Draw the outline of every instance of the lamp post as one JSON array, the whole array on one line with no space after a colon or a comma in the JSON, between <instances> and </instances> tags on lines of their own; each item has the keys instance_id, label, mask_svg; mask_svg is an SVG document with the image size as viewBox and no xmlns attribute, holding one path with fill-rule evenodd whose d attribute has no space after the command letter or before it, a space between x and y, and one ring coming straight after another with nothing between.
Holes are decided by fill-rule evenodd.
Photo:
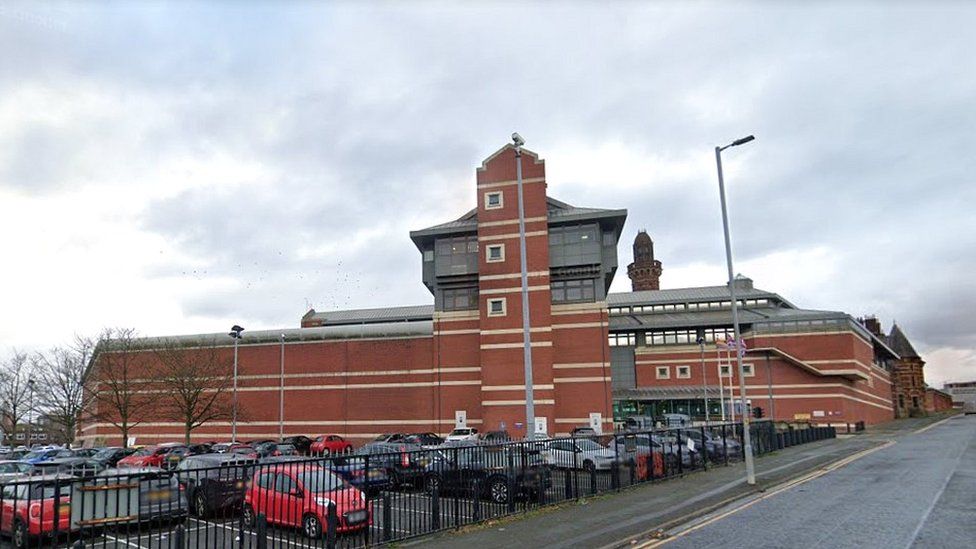
<instances>
[{"instance_id":1,"label":"lamp post","mask_svg":"<svg viewBox=\"0 0 976 549\"><path fill-rule=\"evenodd\" d=\"M707 394L706 369L705 366L705 352L704 348L705 342L705 337L700 337L696 340L700 347L700 359L704 405L705 411L705 421L706 427L709 423L709 410Z\"/></svg>"},{"instance_id":2,"label":"lamp post","mask_svg":"<svg viewBox=\"0 0 976 549\"><path fill-rule=\"evenodd\" d=\"M28 401L27 422L28 422L27 429L26 446L29 450L32 446L31 439L32 434L32 415L34 407L34 392L35 382L32 378L28 380L29 397Z\"/></svg>"},{"instance_id":3,"label":"lamp post","mask_svg":"<svg viewBox=\"0 0 976 549\"><path fill-rule=\"evenodd\" d=\"M283 332L280 336L280 367L279 390L279 440L283 440L284 404L284 391L285 375L284 371L285 357L285 335Z\"/></svg>"},{"instance_id":4,"label":"lamp post","mask_svg":"<svg viewBox=\"0 0 976 549\"><path fill-rule=\"evenodd\" d=\"M235 324L231 329L228 335L234 339L233 385L232 426L232 433L231 442L237 442L238 397L238 344L244 330L241 326Z\"/></svg>"},{"instance_id":5,"label":"lamp post","mask_svg":"<svg viewBox=\"0 0 976 549\"><path fill-rule=\"evenodd\" d=\"M515 152L518 204L520 256L521 296L522 313L525 390L526 429L527 439L535 439L535 422L532 361L531 348L528 286L527 279L527 261L523 191L522 170L522 155L521 148L525 143L523 138L517 133L512 133Z\"/></svg>"},{"instance_id":6,"label":"lamp post","mask_svg":"<svg viewBox=\"0 0 976 549\"><path fill-rule=\"evenodd\" d=\"M738 318L738 307L736 295L728 216L721 159L721 152L726 149L744 144L754 140L754 136L751 135L738 139L723 147L716 146L715 151L722 215L728 277L735 344L736 361L739 380L740 398L742 402L746 404L746 396L745 379L743 366L740 328ZM741 416L743 425L743 443L747 480L748 485L755 485L755 478L750 429L750 414L744 412Z\"/></svg>"}]
</instances>

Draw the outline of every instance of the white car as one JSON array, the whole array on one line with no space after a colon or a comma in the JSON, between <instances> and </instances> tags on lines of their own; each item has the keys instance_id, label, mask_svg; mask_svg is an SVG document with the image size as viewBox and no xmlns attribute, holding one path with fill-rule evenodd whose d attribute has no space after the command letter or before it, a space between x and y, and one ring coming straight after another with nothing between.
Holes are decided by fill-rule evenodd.
<instances>
[{"instance_id":1,"label":"white car","mask_svg":"<svg viewBox=\"0 0 976 549\"><path fill-rule=\"evenodd\" d=\"M456 428L446 438L446 442L459 441L476 441L478 438L478 430L473 428Z\"/></svg>"},{"instance_id":2,"label":"white car","mask_svg":"<svg viewBox=\"0 0 976 549\"><path fill-rule=\"evenodd\" d=\"M590 470L609 470L617 456L614 451L604 447L591 439L577 439L575 440L556 440L546 443L551 463L557 467Z\"/></svg>"}]
</instances>

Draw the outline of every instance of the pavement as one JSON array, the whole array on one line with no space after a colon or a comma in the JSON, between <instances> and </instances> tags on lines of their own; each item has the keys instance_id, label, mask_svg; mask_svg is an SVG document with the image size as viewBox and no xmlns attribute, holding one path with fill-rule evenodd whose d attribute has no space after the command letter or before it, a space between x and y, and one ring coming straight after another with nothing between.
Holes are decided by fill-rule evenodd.
<instances>
[{"instance_id":1,"label":"pavement","mask_svg":"<svg viewBox=\"0 0 976 549\"><path fill-rule=\"evenodd\" d=\"M976 416L957 416L926 431L896 438L894 443L845 466L749 504L732 506L700 521L664 534L661 540L638 545L647 548L666 545L670 548L731 547L817 547L852 548L971 547L976 546Z\"/></svg>"},{"instance_id":2,"label":"pavement","mask_svg":"<svg viewBox=\"0 0 976 549\"><path fill-rule=\"evenodd\" d=\"M719 518L731 506L762 497L765 491L774 492L783 484L806 475L823 474L819 481L838 474L847 477L854 464L875 463L876 471L861 474L858 490L845 488L842 481L832 489L845 495L834 497L829 489L811 499L832 502L839 512L831 515L837 525L858 516L861 522L870 522L859 509L860 490L874 489L885 492L887 502L880 498L869 510L905 521L905 513L890 511L896 507L919 507L919 503L902 502L895 495L899 492L910 499L912 490L900 490L901 476L923 479L924 486L937 485L949 475L959 473L958 481L965 482L968 472L952 465L962 440L976 432L966 430L969 423L976 425L976 417L947 420L940 416L893 421L858 435L846 436L785 449L756 460L757 486L746 485L743 465L720 467L668 481L626 489L620 492L594 497L443 534L398 544L402 546L421 545L428 547L587 547L604 548L681 542L684 546L759 547L795 547L823 545L824 539L790 537L798 527L815 520L818 526L810 531L824 531L829 525L818 517L828 515L826 505L802 512L783 512L782 494L759 501L736 515L735 522ZM973 496L946 489L947 499L935 505L930 526L918 532L919 539L933 534L932 529L942 525L940 517L953 513L966 513L966 500ZM740 536L730 539L726 523L740 523L740 516L756 508L767 518L752 528L735 528ZM716 520L679 537L669 538L679 525L709 517ZM877 468L886 461L878 457L900 446L896 459L907 463ZM831 464L863 456L845 467L831 468ZM772 524L771 517L788 515L794 519ZM795 494L806 494L806 485L795 490ZM881 546L861 540L860 546Z\"/></svg>"}]
</instances>

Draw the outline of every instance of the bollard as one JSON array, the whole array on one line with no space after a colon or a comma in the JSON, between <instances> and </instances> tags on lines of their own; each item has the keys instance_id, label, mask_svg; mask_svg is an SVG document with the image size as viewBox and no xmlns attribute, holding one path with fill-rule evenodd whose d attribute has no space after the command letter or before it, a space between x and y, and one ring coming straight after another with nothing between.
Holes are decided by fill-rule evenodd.
<instances>
[{"instance_id":1,"label":"bollard","mask_svg":"<svg viewBox=\"0 0 976 549\"><path fill-rule=\"evenodd\" d=\"M440 508L439 487L435 487L431 494L431 530L436 531L440 530Z\"/></svg>"},{"instance_id":2,"label":"bollard","mask_svg":"<svg viewBox=\"0 0 976 549\"><path fill-rule=\"evenodd\" d=\"M388 492L384 492L382 496L383 507L382 514L382 521L383 541L388 542L392 540L392 525L391 498Z\"/></svg>"},{"instance_id":3,"label":"bollard","mask_svg":"<svg viewBox=\"0 0 976 549\"><path fill-rule=\"evenodd\" d=\"M185 535L185 531L183 525L181 524L175 528L172 539L176 547L180 549L186 547Z\"/></svg>"},{"instance_id":4,"label":"bollard","mask_svg":"<svg viewBox=\"0 0 976 549\"><path fill-rule=\"evenodd\" d=\"M635 461L632 457L629 461L629 485L632 486L636 483L635 475L636 473L636 465ZM652 462L653 465L653 459Z\"/></svg>"},{"instance_id":5,"label":"bollard","mask_svg":"<svg viewBox=\"0 0 976 549\"><path fill-rule=\"evenodd\" d=\"M570 470L566 469L568 470L564 470L565 492L565 499L569 500L573 498L572 483L570 476Z\"/></svg>"},{"instance_id":6,"label":"bollard","mask_svg":"<svg viewBox=\"0 0 976 549\"><path fill-rule=\"evenodd\" d=\"M267 549L268 545L267 530L267 521L265 513L259 513L256 518L256 549Z\"/></svg>"},{"instance_id":7,"label":"bollard","mask_svg":"<svg viewBox=\"0 0 976 549\"><path fill-rule=\"evenodd\" d=\"M334 549L336 546L336 537L338 524L337 511L335 503L329 503L327 514L327 547L330 549Z\"/></svg>"},{"instance_id":8,"label":"bollard","mask_svg":"<svg viewBox=\"0 0 976 549\"><path fill-rule=\"evenodd\" d=\"M590 469L590 495L596 495L597 491L597 479L596 468L595 466Z\"/></svg>"},{"instance_id":9,"label":"bollard","mask_svg":"<svg viewBox=\"0 0 976 549\"><path fill-rule=\"evenodd\" d=\"M611 463L611 489L619 491L620 487L620 480L619 476L620 472L620 465L616 460Z\"/></svg>"},{"instance_id":10,"label":"bollard","mask_svg":"<svg viewBox=\"0 0 976 549\"><path fill-rule=\"evenodd\" d=\"M473 500L472 521L476 523L481 521L481 487L479 479L475 479L473 485Z\"/></svg>"},{"instance_id":11,"label":"bollard","mask_svg":"<svg viewBox=\"0 0 976 549\"><path fill-rule=\"evenodd\" d=\"M507 480L507 509L509 513L514 513L516 510L515 483L514 475L509 474Z\"/></svg>"}]
</instances>

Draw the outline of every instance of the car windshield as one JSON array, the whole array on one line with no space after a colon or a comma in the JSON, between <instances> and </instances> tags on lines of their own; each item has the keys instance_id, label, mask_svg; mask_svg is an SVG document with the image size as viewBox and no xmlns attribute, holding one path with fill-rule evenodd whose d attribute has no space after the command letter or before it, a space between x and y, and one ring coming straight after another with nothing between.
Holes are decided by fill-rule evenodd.
<instances>
[{"instance_id":1,"label":"car windshield","mask_svg":"<svg viewBox=\"0 0 976 549\"><path fill-rule=\"evenodd\" d=\"M313 469L299 472L297 478L307 492L316 493L328 492L343 488L344 484L342 479L326 469Z\"/></svg>"},{"instance_id":2,"label":"car windshield","mask_svg":"<svg viewBox=\"0 0 976 549\"><path fill-rule=\"evenodd\" d=\"M44 452L30 452L22 457L26 460L32 459L35 459L44 455Z\"/></svg>"},{"instance_id":3,"label":"car windshield","mask_svg":"<svg viewBox=\"0 0 976 549\"><path fill-rule=\"evenodd\" d=\"M277 451L282 455L292 455L297 453L295 446L290 444L282 444L277 446Z\"/></svg>"},{"instance_id":4,"label":"car windshield","mask_svg":"<svg viewBox=\"0 0 976 549\"><path fill-rule=\"evenodd\" d=\"M603 447L594 441L587 439L577 441L577 446L583 451L587 451L600 450L604 449Z\"/></svg>"},{"instance_id":5,"label":"car windshield","mask_svg":"<svg viewBox=\"0 0 976 549\"><path fill-rule=\"evenodd\" d=\"M467 435L471 434L471 430L469 429L454 429L451 434L454 435Z\"/></svg>"},{"instance_id":6,"label":"car windshield","mask_svg":"<svg viewBox=\"0 0 976 549\"><path fill-rule=\"evenodd\" d=\"M63 498L70 498L72 488L71 487L71 482L66 480L66 481L58 485L45 483L34 488L33 493L34 497L41 499L45 499L54 498L57 493Z\"/></svg>"},{"instance_id":7,"label":"car windshield","mask_svg":"<svg viewBox=\"0 0 976 549\"><path fill-rule=\"evenodd\" d=\"M152 455L156 451L156 447L148 447L137 450L132 456L143 457Z\"/></svg>"}]
</instances>

